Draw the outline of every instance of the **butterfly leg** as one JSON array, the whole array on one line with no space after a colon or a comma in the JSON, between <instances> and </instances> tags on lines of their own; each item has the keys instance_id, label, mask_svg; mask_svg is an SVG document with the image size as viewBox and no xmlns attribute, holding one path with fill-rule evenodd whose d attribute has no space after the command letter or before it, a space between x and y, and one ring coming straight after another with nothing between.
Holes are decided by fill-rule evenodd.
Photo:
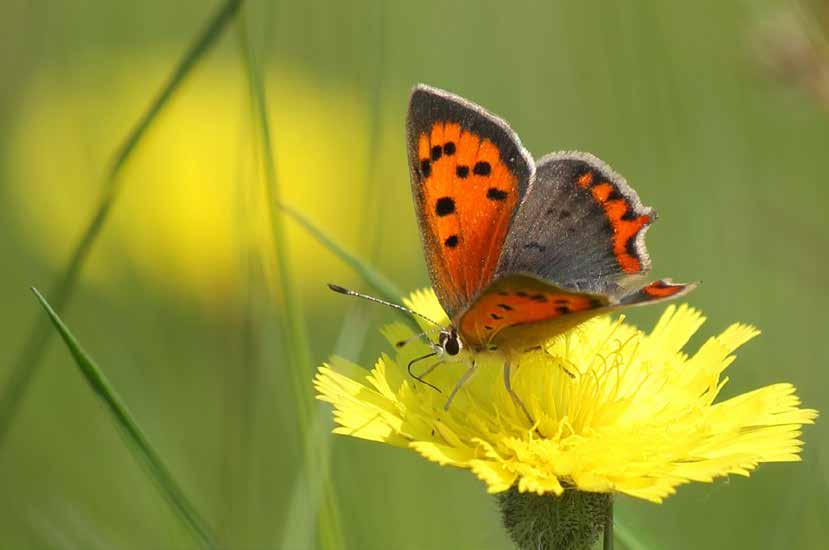
<instances>
[{"instance_id":1,"label":"butterfly leg","mask_svg":"<svg viewBox=\"0 0 829 550\"><path fill-rule=\"evenodd\" d=\"M531 425L535 425L535 422L523 402L511 387L511 363L509 359L505 359L503 375L505 387L513 401L523 412L529 421Z\"/></svg>"},{"instance_id":2,"label":"butterfly leg","mask_svg":"<svg viewBox=\"0 0 829 550\"><path fill-rule=\"evenodd\" d=\"M443 363L443 361L439 361L434 365L427 369L425 373L419 376L413 372L413 365L416 363L436 356L438 352L434 352L416 358L410 361L407 368L409 375L416 380L434 389L440 393L442 393L439 388L423 379L425 375L430 373L437 366Z\"/></svg>"},{"instance_id":3,"label":"butterfly leg","mask_svg":"<svg viewBox=\"0 0 829 550\"><path fill-rule=\"evenodd\" d=\"M435 370L438 366L443 365L446 361L441 360L428 367L425 371L414 378L422 382L429 384L425 381L425 377ZM442 393L440 389L436 388L438 392ZM436 386L432 386L433 388Z\"/></svg>"},{"instance_id":4,"label":"butterfly leg","mask_svg":"<svg viewBox=\"0 0 829 550\"><path fill-rule=\"evenodd\" d=\"M444 406L444 410L448 411L454 399L458 392L461 388L472 376L476 370L476 364L474 359L471 365L463 374L453 389L448 398Z\"/></svg>"},{"instance_id":5,"label":"butterfly leg","mask_svg":"<svg viewBox=\"0 0 829 550\"><path fill-rule=\"evenodd\" d=\"M551 353L542 345L538 345L524 350L524 353L535 352L540 352L551 358L556 358L556 356ZM576 379L576 374L569 368L564 363L565 360L561 360L563 361L557 362L558 366L572 379Z\"/></svg>"}]
</instances>

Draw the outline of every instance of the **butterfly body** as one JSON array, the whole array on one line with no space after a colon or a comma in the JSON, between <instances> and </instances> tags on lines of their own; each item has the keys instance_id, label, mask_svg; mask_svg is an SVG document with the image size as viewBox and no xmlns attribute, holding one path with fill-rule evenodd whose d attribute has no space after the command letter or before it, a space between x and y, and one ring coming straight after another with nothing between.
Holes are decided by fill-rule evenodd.
<instances>
[{"instance_id":1,"label":"butterfly body","mask_svg":"<svg viewBox=\"0 0 829 550\"><path fill-rule=\"evenodd\" d=\"M666 280L636 287L651 267L644 241L645 232L656 217L621 176L593 155L577 152L554 153L534 161L506 122L464 98L421 84L413 89L407 122L407 139L413 196L430 276L436 293L464 347L473 352L496 349L508 354L532 347L593 317L613 310L670 299L690 291L694 285L674 284Z\"/></svg>"}]
</instances>

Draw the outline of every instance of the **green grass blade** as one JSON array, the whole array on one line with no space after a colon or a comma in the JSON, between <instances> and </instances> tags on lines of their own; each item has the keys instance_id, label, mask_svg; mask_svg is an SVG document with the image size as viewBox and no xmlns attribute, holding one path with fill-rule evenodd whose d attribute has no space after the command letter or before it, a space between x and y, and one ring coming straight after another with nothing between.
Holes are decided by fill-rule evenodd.
<instances>
[{"instance_id":1,"label":"green grass blade","mask_svg":"<svg viewBox=\"0 0 829 550\"><path fill-rule=\"evenodd\" d=\"M329 412L328 404L317 401L314 421L305 439L305 452L312 462L306 460L294 480L287 516L284 521L279 543L277 547L284 550L291 550L295 548L308 548L313 546L312 529L315 524L326 479L330 471L330 465L333 419ZM356 302L344 318L334 351L334 356L349 357L359 356L363 346L367 332L367 322Z\"/></svg>"},{"instance_id":2,"label":"green grass blade","mask_svg":"<svg viewBox=\"0 0 829 550\"><path fill-rule=\"evenodd\" d=\"M270 127L265 87L260 69L245 24L240 24L240 35L241 49L249 85L264 164L264 177L268 201L268 212L276 262L276 272L278 277L282 302L282 332L288 366L298 412L297 418L302 443L306 439L314 418L313 394L310 385L313 367L310 355L310 342L308 338L298 292L291 272L288 245L280 207L283 203L276 173L276 163ZM325 475L321 485L322 503L319 518L319 545L323 548L334 550L344 547L335 494L329 477ZM312 458L306 450L306 462L313 464Z\"/></svg>"},{"instance_id":3,"label":"green grass blade","mask_svg":"<svg viewBox=\"0 0 829 550\"><path fill-rule=\"evenodd\" d=\"M370 228L367 251L369 260L375 262L381 249L382 239L382 214L385 210L384 205L386 194L378 176L380 156L376 152L381 150L383 127L382 115L384 102L384 87L387 55L386 38L386 0L376 0L373 4L376 11L376 19L373 25L368 23L367 28L375 28L376 43L373 48L376 57L370 64L374 69L369 92L369 103L371 107L368 115L369 127L367 147L367 168L364 180L363 202L366 206L363 216L366 227Z\"/></svg>"},{"instance_id":4,"label":"green grass blade","mask_svg":"<svg viewBox=\"0 0 829 550\"><path fill-rule=\"evenodd\" d=\"M82 348L55 311L38 291L33 288L33 292L48 315L48 319L61 336L83 376L96 394L102 401L112 416L117 426L123 431L132 449L147 468L150 474L174 510L204 548L217 549L218 545L207 524L189 501L170 473L121 398L92 359Z\"/></svg>"},{"instance_id":5,"label":"green grass blade","mask_svg":"<svg viewBox=\"0 0 829 550\"><path fill-rule=\"evenodd\" d=\"M283 220L278 205L282 204L279 184L276 174L276 163L272 142L264 84L245 26L240 26L242 49L253 105L254 121L263 156L264 180L268 203L268 215L273 242L280 293L285 344L292 360L292 379L299 380L298 372L311 373L310 345L297 290L291 273L288 246ZM295 387L302 403L303 415L300 421L306 428L310 409L310 399L304 397L300 384Z\"/></svg>"},{"instance_id":6,"label":"green grass blade","mask_svg":"<svg viewBox=\"0 0 829 550\"><path fill-rule=\"evenodd\" d=\"M397 303L402 295L401 290L385 276L367 263L362 261L354 254L317 226L304 215L292 207L279 203L279 209L309 233L319 243L349 266L371 286L378 295L385 300Z\"/></svg>"},{"instance_id":7,"label":"green grass blade","mask_svg":"<svg viewBox=\"0 0 829 550\"><path fill-rule=\"evenodd\" d=\"M67 266L50 292L57 311L63 311L69 302L77 283L83 265L100 233L121 190L120 176L127 162L149 128L195 66L218 40L238 12L243 0L227 0L213 16L206 27L195 40L149 107L115 153L105 179L104 190L95 212L71 256ZM42 318L37 320L17 359L13 364L7 383L0 398L0 448L3 443L21 403L45 353L51 332L48 321Z\"/></svg>"},{"instance_id":8,"label":"green grass blade","mask_svg":"<svg viewBox=\"0 0 829 550\"><path fill-rule=\"evenodd\" d=\"M629 529L617 519L614 522L614 530L615 538L620 542L621 542L625 550L649 550L649 547L645 544Z\"/></svg>"}]
</instances>

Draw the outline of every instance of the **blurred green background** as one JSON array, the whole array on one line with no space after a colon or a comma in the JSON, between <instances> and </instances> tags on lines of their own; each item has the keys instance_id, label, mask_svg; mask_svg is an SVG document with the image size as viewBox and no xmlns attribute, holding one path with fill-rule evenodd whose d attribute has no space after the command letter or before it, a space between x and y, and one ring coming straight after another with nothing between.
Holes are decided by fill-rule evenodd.
<instances>
[{"instance_id":1,"label":"blurred green background","mask_svg":"<svg viewBox=\"0 0 829 550\"><path fill-rule=\"evenodd\" d=\"M300 407L311 395L312 370L298 374L305 386L297 389L278 327L283 320L262 182L261 142L256 132L240 42L246 34L263 66L278 180L285 201L407 291L428 284L410 199L403 126L409 88L423 81L464 95L508 119L535 157L562 148L592 151L620 171L662 218L647 236L656 275L705 283L688 300L710 318L692 347L736 320L756 324L764 334L738 353L724 397L778 381L792 381L806 406L829 411L826 333L828 257L826 161L829 153L829 68L826 2L449 2L314 1L251 3L192 74L143 140L123 174L123 191L92 253L65 319L119 391L193 502L229 548L316 548L320 472L307 462L306 444L318 464L329 463L344 547L364 549L509 548L493 500L470 473L443 469L403 450L329 435L330 409L317 405L314 429L301 431ZM43 315L27 288L51 289L94 211L112 154L220 2L35 2L4 0L0 28L0 382L5 385L35 320ZM64 347L54 337L0 449L0 548L189 548L195 546L72 363ZM822 420L805 431L804 463L764 465L751 477L686 486L660 506L619 497L616 518L650 548L820 548L829 536L829 432ZM377 331L393 314L351 303L325 290L328 280L370 290L348 267L288 219L289 258L316 365L335 352L369 365L385 346ZM659 315L659 307L629 315L644 329Z\"/></svg>"}]
</instances>

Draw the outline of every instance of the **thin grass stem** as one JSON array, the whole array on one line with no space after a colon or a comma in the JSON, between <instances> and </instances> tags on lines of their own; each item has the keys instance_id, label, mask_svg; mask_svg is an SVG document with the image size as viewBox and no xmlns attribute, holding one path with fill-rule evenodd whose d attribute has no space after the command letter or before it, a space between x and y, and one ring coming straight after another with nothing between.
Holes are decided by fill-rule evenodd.
<instances>
[{"instance_id":1,"label":"thin grass stem","mask_svg":"<svg viewBox=\"0 0 829 550\"><path fill-rule=\"evenodd\" d=\"M354 254L321 229L302 213L290 206L280 203L278 207L283 213L308 232L313 238L350 267L363 278L366 283L374 289L380 297L387 301L397 303L402 295L402 291L384 275L369 264L361 260Z\"/></svg>"},{"instance_id":2,"label":"thin grass stem","mask_svg":"<svg viewBox=\"0 0 829 550\"><path fill-rule=\"evenodd\" d=\"M622 543L625 550L649 550L649 546L644 543L629 529L622 523L617 520L613 523L615 523L614 535L617 540Z\"/></svg>"},{"instance_id":3,"label":"thin grass stem","mask_svg":"<svg viewBox=\"0 0 829 550\"><path fill-rule=\"evenodd\" d=\"M282 215L283 202L276 172L276 163L270 126L264 81L245 24L240 24L240 42L252 99L256 125L263 155L265 184L268 201L268 211L282 302L282 334L290 376L298 410L297 420L300 429L301 443L306 448L303 454L307 465L316 464L311 450L304 444L314 419L314 408L309 384L312 370L309 341L297 290L292 277L288 245ZM320 487L322 502L319 518L319 543L321 547L333 550L344 547L335 495L330 478L324 474Z\"/></svg>"},{"instance_id":4,"label":"thin grass stem","mask_svg":"<svg viewBox=\"0 0 829 550\"><path fill-rule=\"evenodd\" d=\"M379 185L378 172L380 156L376 153L381 150L383 97L384 91L385 62L387 54L385 42L386 16L385 0L376 0L375 5L377 12L377 20L374 25L377 41L374 48L377 57L373 65L376 69L371 89L369 121L370 125L367 152L367 171L365 179L364 202L369 206L365 211L367 226L372 229L368 241L368 257L371 262L375 262L381 249L382 239L381 223L382 219L384 196L384 189Z\"/></svg>"},{"instance_id":5,"label":"thin grass stem","mask_svg":"<svg viewBox=\"0 0 829 550\"><path fill-rule=\"evenodd\" d=\"M91 357L83 349L55 311L37 289L32 288L33 292L48 315L47 319L57 330L67 347L81 373L94 392L103 403L117 425L125 436L130 448L144 465L175 512L199 542L201 547L209 549L220 548L207 523L198 513L169 471L120 396Z\"/></svg>"},{"instance_id":6,"label":"thin grass stem","mask_svg":"<svg viewBox=\"0 0 829 550\"><path fill-rule=\"evenodd\" d=\"M291 273L289 252L285 229L279 207L282 203L279 184L276 173L276 161L273 149L265 91L257 60L244 25L240 25L240 37L243 56L253 104L254 121L262 153L265 189L268 201L268 213L281 301L284 343L290 359L292 378L296 383L295 388L300 399L303 415L299 420L302 424L303 432L307 426L310 410L310 400L304 397L303 385L298 373L304 371L310 373L311 365L309 342L297 290Z\"/></svg>"}]
</instances>

